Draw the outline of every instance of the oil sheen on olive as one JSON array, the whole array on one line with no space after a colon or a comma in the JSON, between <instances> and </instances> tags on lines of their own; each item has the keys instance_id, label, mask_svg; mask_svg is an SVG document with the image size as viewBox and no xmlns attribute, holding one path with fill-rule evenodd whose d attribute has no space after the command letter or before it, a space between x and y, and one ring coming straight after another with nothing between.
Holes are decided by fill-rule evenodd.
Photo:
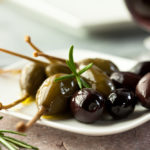
<instances>
[{"instance_id":1,"label":"oil sheen on olive","mask_svg":"<svg viewBox=\"0 0 150 150\"><path fill-rule=\"evenodd\" d=\"M36 102L39 109L42 106L44 106L46 110L45 114L43 115L52 115L57 114L68 111L69 110L69 106L70 100L73 94L78 90L78 86L76 82L76 80L72 79L72 78L56 82L55 81L56 78L66 75L67 74L55 74L55 75L48 77L43 83L39 89L36 95Z\"/></svg>"},{"instance_id":2,"label":"oil sheen on olive","mask_svg":"<svg viewBox=\"0 0 150 150\"><path fill-rule=\"evenodd\" d=\"M129 72L114 72L110 77L110 78L113 82L115 86L115 88L125 88L135 91L136 86L139 81L141 77L139 75Z\"/></svg>"},{"instance_id":3,"label":"oil sheen on olive","mask_svg":"<svg viewBox=\"0 0 150 150\"><path fill-rule=\"evenodd\" d=\"M60 63L62 64L58 63L52 63L46 67L46 75L49 76L59 73L63 73L70 74L71 72L67 65Z\"/></svg>"},{"instance_id":4,"label":"oil sheen on olive","mask_svg":"<svg viewBox=\"0 0 150 150\"><path fill-rule=\"evenodd\" d=\"M26 65L22 70L20 78L20 86L23 94L26 94L31 96L35 96L36 93L38 89L44 80L46 79L45 68L41 65L34 63L30 63Z\"/></svg>"},{"instance_id":5,"label":"oil sheen on olive","mask_svg":"<svg viewBox=\"0 0 150 150\"><path fill-rule=\"evenodd\" d=\"M89 65L87 64L92 63L103 71L109 76L114 72L120 71L119 70L118 68L112 61L98 58L87 58L89 59L85 59L79 62L78 64L81 65Z\"/></svg>"},{"instance_id":6,"label":"oil sheen on olive","mask_svg":"<svg viewBox=\"0 0 150 150\"><path fill-rule=\"evenodd\" d=\"M136 94L138 97L140 101L143 106L150 109L150 73L147 74L143 77L142 78L137 85L136 90Z\"/></svg>"},{"instance_id":7,"label":"oil sheen on olive","mask_svg":"<svg viewBox=\"0 0 150 150\"><path fill-rule=\"evenodd\" d=\"M97 67L94 65L84 73L81 75L88 80L92 88L96 90L100 93L104 95L106 98L115 88L112 82L106 74ZM81 69L83 66L80 65Z\"/></svg>"},{"instance_id":8,"label":"oil sheen on olive","mask_svg":"<svg viewBox=\"0 0 150 150\"><path fill-rule=\"evenodd\" d=\"M131 91L127 89L125 89L121 88L123 89L118 89L111 93L106 101L106 109L111 116L115 119L121 119L126 117L134 111L134 109L137 99L134 93Z\"/></svg>"},{"instance_id":9,"label":"oil sheen on olive","mask_svg":"<svg viewBox=\"0 0 150 150\"><path fill-rule=\"evenodd\" d=\"M78 91L73 95L70 106L71 106L71 110L75 118L79 121L86 123L92 123L100 119L100 117L102 113L104 108L104 104L105 100L103 96L99 93L93 89L89 88L85 88Z\"/></svg>"},{"instance_id":10,"label":"oil sheen on olive","mask_svg":"<svg viewBox=\"0 0 150 150\"><path fill-rule=\"evenodd\" d=\"M149 72L150 72L150 61L142 61L144 62L140 62L135 65L131 70L131 72L132 72L138 75L143 76Z\"/></svg>"}]
</instances>

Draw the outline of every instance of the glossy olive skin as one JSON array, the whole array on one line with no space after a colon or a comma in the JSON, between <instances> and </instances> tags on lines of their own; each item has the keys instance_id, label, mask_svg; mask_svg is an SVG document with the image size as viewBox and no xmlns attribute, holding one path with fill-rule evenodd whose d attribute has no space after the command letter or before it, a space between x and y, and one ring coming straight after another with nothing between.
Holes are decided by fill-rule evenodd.
<instances>
[{"instance_id":1,"label":"glossy olive skin","mask_svg":"<svg viewBox=\"0 0 150 150\"><path fill-rule=\"evenodd\" d=\"M111 116L115 119L121 119L126 117L134 111L134 109L137 99L134 93L131 91L127 89L125 89L121 88L123 89L118 89L111 93L106 101L106 109Z\"/></svg>"},{"instance_id":2,"label":"glossy olive skin","mask_svg":"<svg viewBox=\"0 0 150 150\"><path fill-rule=\"evenodd\" d=\"M118 67L111 61L109 60L97 58L87 58L89 59L85 59L79 62L78 63L79 67L81 65L89 65L87 64L92 63L104 72L109 76L114 72L115 72L119 71Z\"/></svg>"},{"instance_id":3,"label":"glossy olive skin","mask_svg":"<svg viewBox=\"0 0 150 150\"><path fill-rule=\"evenodd\" d=\"M63 112L65 112L69 110L69 103L72 96L78 89L78 84L77 86L76 80L70 78L65 80L55 82L55 79L62 76L67 75L65 74L55 74L55 75L48 77L43 83L39 89L36 95L36 102L39 109L43 105L46 110L44 115L50 115L59 114Z\"/></svg>"},{"instance_id":4,"label":"glossy olive skin","mask_svg":"<svg viewBox=\"0 0 150 150\"><path fill-rule=\"evenodd\" d=\"M131 72L132 72L140 76L143 76L149 72L150 72L150 61L142 61L144 62L140 62L135 65L131 70Z\"/></svg>"},{"instance_id":5,"label":"glossy olive skin","mask_svg":"<svg viewBox=\"0 0 150 150\"><path fill-rule=\"evenodd\" d=\"M106 74L97 67L94 65L84 73L81 75L88 80L92 88L96 90L100 93L104 95L106 98L115 88L112 82ZM80 67L82 67L81 65Z\"/></svg>"},{"instance_id":6,"label":"glossy olive skin","mask_svg":"<svg viewBox=\"0 0 150 150\"><path fill-rule=\"evenodd\" d=\"M71 105L70 103L71 110L75 118L76 119L81 122L88 123L92 123L100 119L100 117L103 111L104 107L105 100L103 96L99 93L93 89L87 88L85 88L79 91L74 94L71 100Z\"/></svg>"},{"instance_id":7,"label":"glossy olive skin","mask_svg":"<svg viewBox=\"0 0 150 150\"><path fill-rule=\"evenodd\" d=\"M114 72L110 77L110 78L113 82L115 86L115 88L125 88L129 89L133 91L135 91L136 86L139 81L141 77L139 75L129 72Z\"/></svg>"},{"instance_id":8,"label":"glossy olive skin","mask_svg":"<svg viewBox=\"0 0 150 150\"><path fill-rule=\"evenodd\" d=\"M66 65L62 63L52 63L46 67L46 74L48 77L55 74L59 73L63 73L70 74L71 72L67 65Z\"/></svg>"},{"instance_id":9,"label":"glossy olive skin","mask_svg":"<svg viewBox=\"0 0 150 150\"><path fill-rule=\"evenodd\" d=\"M142 78L137 85L136 90L136 94L140 101L143 106L150 109L150 73L147 74L143 77Z\"/></svg>"},{"instance_id":10,"label":"glossy olive skin","mask_svg":"<svg viewBox=\"0 0 150 150\"><path fill-rule=\"evenodd\" d=\"M30 63L26 65L25 66L22 70L20 78L20 84L21 90L24 96L25 95L35 96L36 93L38 89L42 83L46 78L45 69L46 68L41 65L34 63Z\"/></svg>"}]
</instances>

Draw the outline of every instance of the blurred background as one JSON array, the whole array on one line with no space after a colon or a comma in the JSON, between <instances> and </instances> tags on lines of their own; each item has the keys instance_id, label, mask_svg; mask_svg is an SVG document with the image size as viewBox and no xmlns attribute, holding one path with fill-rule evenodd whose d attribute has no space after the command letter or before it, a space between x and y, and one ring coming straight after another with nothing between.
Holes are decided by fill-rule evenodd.
<instances>
[{"instance_id":1,"label":"blurred background","mask_svg":"<svg viewBox=\"0 0 150 150\"><path fill-rule=\"evenodd\" d=\"M50 52L51 50L64 49L68 49L73 44L75 48L82 49L86 49L118 56L125 57L131 59L138 59L141 54L147 53L147 49L144 46L143 41L149 34L137 26L132 19L125 5L123 0L115 0L113 1L107 0L43 0L0 0L0 47L19 52L28 55L32 54L31 48L24 42L24 36L29 34L32 38L32 41L42 50L46 52ZM0 57L1 62L0 66L8 65L20 59L5 54L1 54Z\"/></svg>"}]
</instances>

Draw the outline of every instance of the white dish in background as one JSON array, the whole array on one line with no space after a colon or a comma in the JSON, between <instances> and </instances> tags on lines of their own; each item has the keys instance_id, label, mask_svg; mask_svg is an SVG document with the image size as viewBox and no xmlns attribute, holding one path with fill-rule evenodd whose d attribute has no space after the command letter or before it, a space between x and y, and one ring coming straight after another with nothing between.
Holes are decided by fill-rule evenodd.
<instances>
[{"instance_id":1,"label":"white dish in background","mask_svg":"<svg viewBox=\"0 0 150 150\"><path fill-rule=\"evenodd\" d=\"M77 32L81 34L80 32L84 31L86 32L99 31L122 28L124 26L128 27L131 22L132 22L128 11L125 5L123 0L116 0L114 1L106 0L75 0L26 0L9 0L9 1L13 2L19 6L21 6L28 9L38 15L47 17L47 23L49 24L53 24L58 27L68 29L65 31L73 32ZM41 20L44 17L40 17ZM34 15L32 14L30 13L30 15ZM35 14L34 17L36 16Z\"/></svg>"},{"instance_id":2,"label":"white dish in background","mask_svg":"<svg viewBox=\"0 0 150 150\"><path fill-rule=\"evenodd\" d=\"M148 111L141 106L136 106L135 112L128 117L128 118L116 121L117 120L105 120L103 119L93 124L84 124L79 122L72 118L73 119L55 120L54 121L43 119L39 120L38 123L55 128L67 131L81 134L86 135L96 136L109 135L126 131L136 127L150 120L150 115L149 111ZM14 76L5 75L1 75L0 78L0 100L5 104L9 103L18 98L19 94L19 86L18 77ZM75 49L74 53L74 57L76 61L82 59L82 58L95 57L104 58L112 60L120 69L125 71L126 70L130 69L137 62L126 59L108 55L103 54L85 50L77 50ZM25 106L21 104L14 108L6 111L2 109L2 112L8 114L24 119L28 120L32 118L36 112L37 110L36 106L33 102L32 104ZM67 56L68 52L67 50L61 50L59 51L53 51L52 50L51 55L55 55L60 56L65 58ZM25 62L19 62L15 64L7 67L8 68L15 68L22 67Z\"/></svg>"}]
</instances>

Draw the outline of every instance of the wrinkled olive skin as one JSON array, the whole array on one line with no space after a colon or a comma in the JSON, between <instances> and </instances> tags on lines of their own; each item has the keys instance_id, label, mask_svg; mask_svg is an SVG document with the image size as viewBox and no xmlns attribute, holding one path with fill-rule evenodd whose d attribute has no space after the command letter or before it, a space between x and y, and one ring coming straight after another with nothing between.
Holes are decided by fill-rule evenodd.
<instances>
[{"instance_id":1,"label":"wrinkled olive skin","mask_svg":"<svg viewBox=\"0 0 150 150\"><path fill-rule=\"evenodd\" d=\"M129 90L135 91L136 86L139 81L141 77L139 75L129 72L114 72L110 77L110 78L114 84L116 89L119 88L124 88L131 89Z\"/></svg>"},{"instance_id":2,"label":"wrinkled olive skin","mask_svg":"<svg viewBox=\"0 0 150 150\"><path fill-rule=\"evenodd\" d=\"M68 111L69 109L69 105L72 95L78 90L78 86L76 82L76 80L69 78L71 79L68 79L56 82L54 80L59 77L66 75L67 74L55 74L55 75L48 77L43 83L39 89L36 95L36 102L39 109L43 105L46 110L44 115L52 115L57 114Z\"/></svg>"},{"instance_id":3,"label":"wrinkled olive skin","mask_svg":"<svg viewBox=\"0 0 150 150\"><path fill-rule=\"evenodd\" d=\"M106 101L105 106L106 109L111 116L115 119L122 119L126 117L134 111L135 106L137 99L137 98L133 92L127 89L121 88L122 89L118 89L111 93Z\"/></svg>"},{"instance_id":4,"label":"wrinkled olive skin","mask_svg":"<svg viewBox=\"0 0 150 150\"><path fill-rule=\"evenodd\" d=\"M150 61L142 61L144 62L140 62L135 65L131 70L131 72L132 72L142 77L143 76L149 72L150 72Z\"/></svg>"},{"instance_id":5,"label":"wrinkled olive skin","mask_svg":"<svg viewBox=\"0 0 150 150\"><path fill-rule=\"evenodd\" d=\"M104 107L105 100L103 96L99 93L93 89L88 88L84 88L79 91L76 92L73 96L71 100L71 105L70 103L71 110L75 118L76 119L81 122L88 123L92 123L100 119L100 117L103 111Z\"/></svg>"},{"instance_id":6,"label":"wrinkled olive skin","mask_svg":"<svg viewBox=\"0 0 150 150\"><path fill-rule=\"evenodd\" d=\"M83 77L87 79L91 86L91 88L95 89L96 90L100 93L104 95L106 98L115 88L112 82L106 74L97 67L94 64L92 67L82 74ZM81 65L80 67L82 67Z\"/></svg>"},{"instance_id":7,"label":"wrinkled olive skin","mask_svg":"<svg viewBox=\"0 0 150 150\"><path fill-rule=\"evenodd\" d=\"M150 109L150 73L147 74L143 77L142 78L137 85L136 90L136 94L140 101L143 106Z\"/></svg>"},{"instance_id":8,"label":"wrinkled olive skin","mask_svg":"<svg viewBox=\"0 0 150 150\"><path fill-rule=\"evenodd\" d=\"M63 73L70 74L71 72L67 65L60 63L62 64L58 63L52 63L46 67L46 74L48 77L55 74L59 73Z\"/></svg>"},{"instance_id":9,"label":"wrinkled olive skin","mask_svg":"<svg viewBox=\"0 0 150 150\"><path fill-rule=\"evenodd\" d=\"M22 70L20 78L20 85L22 93L25 95L35 96L36 93L38 89L42 83L46 78L45 69L46 68L41 65L34 63L30 63L26 65Z\"/></svg>"},{"instance_id":10,"label":"wrinkled olive skin","mask_svg":"<svg viewBox=\"0 0 150 150\"><path fill-rule=\"evenodd\" d=\"M114 72L120 71L119 70L118 68L112 61L98 58L87 58L89 59L85 59L79 62L78 63L79 67L81 65L89 65L87 64L92 63L99 68L109 76Z\"/></svg>"}]
</instances>

